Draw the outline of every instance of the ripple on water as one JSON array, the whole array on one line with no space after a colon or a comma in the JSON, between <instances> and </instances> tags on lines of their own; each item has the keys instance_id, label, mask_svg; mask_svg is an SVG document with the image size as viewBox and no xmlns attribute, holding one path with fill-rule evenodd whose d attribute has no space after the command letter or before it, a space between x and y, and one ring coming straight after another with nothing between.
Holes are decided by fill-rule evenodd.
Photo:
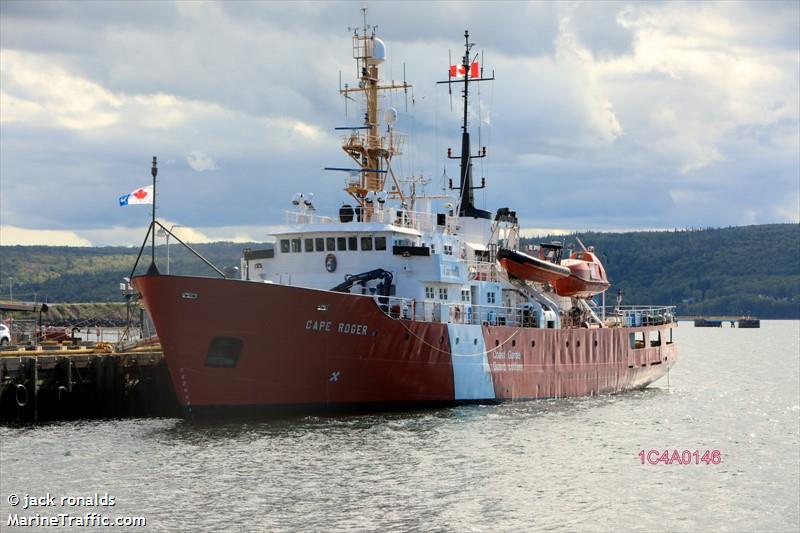
<instances>
[{"instance_id":1,"label":"ripple on water","mask_svg":"<svg viewBox=\"0 0 800 533\"><path fill-rule=\"evenodd\" d=\"M331 418L307 417L289 420L202 423L173 419L123 420L60 423L28 428L0 427L1 492L74 494L108 492L118 498L114 513L147 516L151 531L377 530L462 531L575 530L691 531L798 530L800 471L797 449L800 445L797 322L766 322L758 334L729 329L713 332L681 326L676 332L682 360L671 372L670 381L621 395ZM722 465L640 465L640 449L720 449ZM763 365L761 343L768 343L771 365ZM3 517L9 510L3 497L0 502Z\"/></svg>"}]
</instances>

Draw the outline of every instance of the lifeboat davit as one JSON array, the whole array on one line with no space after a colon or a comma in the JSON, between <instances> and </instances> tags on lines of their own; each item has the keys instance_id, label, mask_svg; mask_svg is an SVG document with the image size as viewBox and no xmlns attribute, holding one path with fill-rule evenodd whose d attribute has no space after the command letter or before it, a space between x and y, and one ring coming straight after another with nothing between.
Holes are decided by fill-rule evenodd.
<instances>
[{"instance_id":1,"label":"lifeboat davit","mask_svg":"<svg viewBox=\"0 0 800 533\"><path fill-rule=\"evenodd\" d=\"M556 280L553 284L554 290L558 295L567 297L588 298L606 291L610 285L603 265L591 250L573 252L568 259L562 260L562 265L569 269L571 275Z\"/></svg>"},{"instance_id":2,"label":"lifeboat davit","mask_svg":"<svg viewBox=\"0 0 800 533\"><path fill-rule=\"evenodd\" d=\"M525 280L540 283L554 283L556 280L569 277L571 273L570 269L564 266L542 259L534 257L519 251L502 248L498 250L497 258L503 267L511 276Z\"/></svg>"}]
</instances>

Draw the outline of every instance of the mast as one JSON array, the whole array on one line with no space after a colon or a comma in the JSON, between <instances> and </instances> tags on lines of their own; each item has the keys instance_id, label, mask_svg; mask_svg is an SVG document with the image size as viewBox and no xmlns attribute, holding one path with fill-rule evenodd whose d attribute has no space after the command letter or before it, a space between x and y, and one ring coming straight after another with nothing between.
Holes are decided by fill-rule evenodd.
<instances>
[{"instance_id":1,"label":"mast","mask_svg":"<svg viewBox=\"0 0 800 533\"><path fill-rule=\"evenodd\" d=\"M375 36L376 26L371 26L366 23L366 8L362 8L363 18L363 27L353 29L353 57L356 61L359 82L357 87L346 87L339 92L348 100L351 93L362 93L364 102L364 120L362 126L353 126L337 127L336 130L349 130L341 147L359 167L350 169L325 167L329 170L347 171L354 177L349 180L345 189L358 203L365 215L365 220L370 220L372 212L372 197L378 193L386 192L387 196L400 198L404 202L402 190L391 166L392 156L402 154L401 145L404 137L394 131L393 119L388 121L386 135L381 133L378 101L381 91L402 89L407 92L412 86L404 81L400 83L391 82L382 84L379 78L379 65L385 61L386 53L385 44ZM385 191L386 179L387 175L391 176L394 184L393 190Z\"/></svg>"},{"instance_id":2,"label":"mast","mask_svg":"<svg viewBox=\"0 0 800 533\"><path fill-rule=\"evenodd\" d=\"M475 208L473 190L485 188L485 178L482 178L480 187L473 185L472 174L472 159L482 158L486 156L486 148L484 147L475 155L471 155L470 136L468 127L469 83L494 80L494 76L486 78L482 77L482 70L478 73L477 57L471 61L470 53L474 43L469 42L469 32L465 30L465 52L462 58L461 65L451 65L449 79L445 81L439 81L438 84L447 83L449 87L452 83L463 83L462 97L463 101L463 112L462 133L461 154L457 156L452 155L452 149L448 148L448 159L460 159L460 179L458 187L454 187L450 180L450 189L460 190L459 201L459 216L476 218L491 219L491 214L487 211Z\"/></svg>"},{"instance_id":3,"label":"mast","mask_svg":"<svg viewBox=\"0 0 800 533\"><path fill-rule=\"evenodd\" d=\"M148 275L157 275L159 272L155 262L155 244L156 222L156 205L157 193L156 189L157 181L156 177L158 172L157 163L157 157L154 155L152 162L151 173L153 180L153 191L152 214L150 229L152 233L151 248L151 263L147 272Z\"/></svg>"}]
</instances>

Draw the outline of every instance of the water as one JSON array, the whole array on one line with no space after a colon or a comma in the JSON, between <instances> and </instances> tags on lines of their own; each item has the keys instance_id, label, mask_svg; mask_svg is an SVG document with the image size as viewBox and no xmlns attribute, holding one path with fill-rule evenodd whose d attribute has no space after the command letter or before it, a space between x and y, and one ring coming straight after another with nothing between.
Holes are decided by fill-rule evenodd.
<instances>
[{"instance_id":1,"label":"water","mask_svg":"<svg viewBox=\"0 0 800 533\"><path fill-rule=\"evenodd\" d=\"M25 428L0 427L0 529L8 530L9 494L72 496L110 493L115 499L114 507L53 507L14 511L20 515L98 512L107 516L144 516L148 526L142 531L391 530L438 531L558 530L581 531L798 531L800 521L800 321L768 321L759 330L703 329L684 324L676 330L681 359L669 377L643 391L596 398L552 400L493 406L473 406L412 413L326 419L311 417L291 421L202 424L173 419L94 421ZM723 461L717 465L640 465L641 449L719 450Z\"/></svg>"}]
</instances>

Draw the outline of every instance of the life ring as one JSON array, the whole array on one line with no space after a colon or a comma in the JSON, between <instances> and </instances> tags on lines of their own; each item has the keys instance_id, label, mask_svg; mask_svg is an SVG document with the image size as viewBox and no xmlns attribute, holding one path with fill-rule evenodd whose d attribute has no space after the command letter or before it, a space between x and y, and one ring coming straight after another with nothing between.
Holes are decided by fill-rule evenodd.
<instances>
[{"instance_id":1,"label":"life ring","mask_svg":"<svg viewBox=\"0 0 800 533\"><path fill-rule=\"evenodd\" d=\"M27 389L24 384L17 384L15 394L15 399L18 407L23 408L27 406L29 399L28 393Z\"/></svg>"},{"instance_id":2,"label":"life ring","mask_svg":"<svg viewBox=\"0 0 800 533\"><path fill-rule=\"evenodd\" d=\"M335 254L329 253L325 258L325 267L328 272L331 273L335 272L337 267L337 260Z\"/></svg>"}]
</instances>

